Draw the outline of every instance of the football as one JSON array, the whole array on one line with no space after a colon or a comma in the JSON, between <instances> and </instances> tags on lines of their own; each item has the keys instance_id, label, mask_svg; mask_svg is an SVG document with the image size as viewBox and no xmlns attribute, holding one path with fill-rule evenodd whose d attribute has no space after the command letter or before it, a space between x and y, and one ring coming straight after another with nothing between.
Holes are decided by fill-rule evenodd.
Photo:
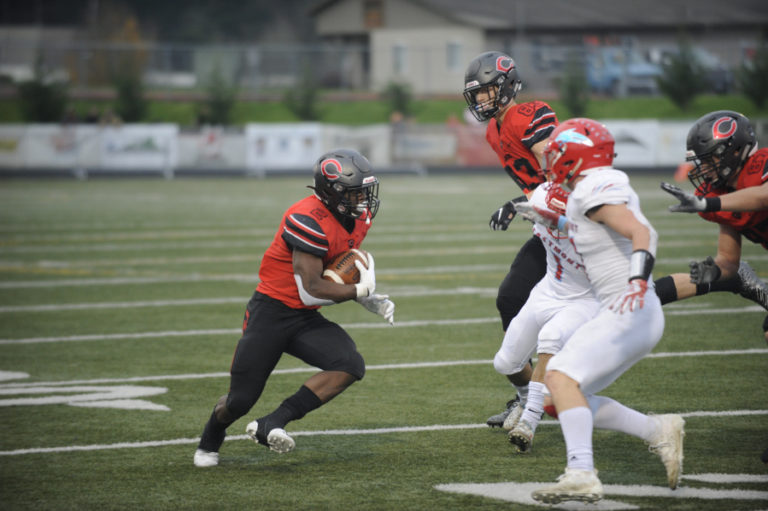
<instances>
[{"instance_id":1,"label":"football","mask_svg":"<svg viewBox=\"0 0 768 511\"><path fill-rule=\"evenodd\" d=\"M352 249L340 254L331 260L325 268L322 275L324 279L332 281L341 284L355 284L360 282L360 273L355 265L355 261L360 260L367 268L367 253L359 249Z\"/></svg>"}]
</instances>

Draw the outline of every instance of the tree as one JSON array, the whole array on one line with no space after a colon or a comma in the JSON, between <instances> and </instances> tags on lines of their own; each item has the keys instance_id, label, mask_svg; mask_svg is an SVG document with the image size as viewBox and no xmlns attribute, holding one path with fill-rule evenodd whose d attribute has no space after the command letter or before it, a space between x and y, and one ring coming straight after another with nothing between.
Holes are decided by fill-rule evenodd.
<instances>
[{"instance_id":1,"label":"tree","mask_svg":"<svg viewBox=\"0 0 768 511\"><path fill-rule=\"evenodd\" d=\"M390 113L398 112L404 116L409 116L412 112L411 101L412 97L409 85L395 82L390 82L382 93L382 97L387 101Z\"/></svg>"},{"instance_id":2,"label":"tree","mask_svg":"<svg viewBox=\"0 0 768 511\"><path fill-rule=\"evenodd\" d=\"M206 88L207 96L205 100L198 111L198 119L203 124L226 125L230 123L237 94L237 87L227 82L219 65L217 63L210 74Z\"/></svg>"},{"instance_id":3,"label":"tree","mask_svg":"<svg viewBox=\"0 0 768 511\"><path fill-rule=\"evenodd\" d=\"M46 70L42 54L38 54L35 65L34 77L30 80L22 82L17 86L17 92L24 120L28 122L58 122L62 120L68 99L67 90L65 84L52 80Z\"/></svg>"},{"instance_id":4,"label":"tree","mask_svg":"<svg viewBox=\"0 0 768 511\"><path fill-rule=\"evenodd\" d=\"M762 108L768 98L768 44L763 40L756 50L752 60L742 64L737 74L738 83L742 91L758 108Z\"/></svg>"},{"instance_id":5,"label":"tree","mask_svg":"<svg viewBox=\"0 0 768 511\"><path fill-rule=\"evenodd\" d=\"M288 109L300 120L305 121L312 121L320 119L320 113L317 106L318 101L316 82L310 69L306 68L301 79L295 88L288 89L283 98L283 102Z\"/></svg>"},{"instance_id":6,"label":"tree","mask_svg":"<svg viewBox=\"0 0 768 511\"><path fill-rule=\"evenodd\" d=\"M698 61L692 50L690 43L683 39L679 44L677 53L669 55L662 65L662 75L657 80L661 92L682 110L686 110L698 94L706 90L705 72L702 66Z\"/></svg>"},{"instance_id":7,"label":"tree","mask_svg":"<svg viewBox=\"0 0 768 511\"><path fill-rule=\"evenodd\" d=\"M560 93L561 99L569 111L572 117L583 117L586 113L589 100L589 86L586 75L584 64L584 59L574 52L568 55L566 68L560 84Z\"/></svg>"}]
</instances>

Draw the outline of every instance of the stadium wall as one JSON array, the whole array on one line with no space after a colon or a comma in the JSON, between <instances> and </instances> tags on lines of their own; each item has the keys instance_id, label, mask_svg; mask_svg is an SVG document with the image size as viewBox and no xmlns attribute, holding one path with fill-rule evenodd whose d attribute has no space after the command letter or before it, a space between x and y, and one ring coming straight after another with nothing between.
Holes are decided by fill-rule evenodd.
<instances>
[{"instance_id":1,"label":"stadium wall","mask_svg":"<svg viewBox=\"0 0 768 511\"><path fill-rule=\"evenodd\" d=\"M175 124L128 124L117 126L100 126L85 124L0 124L0 175L30 177L55 174L76 176L82 178L92 175L139 175L156 174L170 178L179 175L249 175L263 177L267 175L306 172L322 152L341 147L356 149L367 156L379 171L424 173L435 171L498 168L498 160L484 140L484 126L455 120L442 125L382 124L356 127L315 123L273 124L248 124L242 129L208 127L192 130L182 130ZM616 166L620 168L668 169L677 167L684 159L686 136L691 123L687 121L611 120L604 122L616 138Z\"/></svg>"}]
</instances>

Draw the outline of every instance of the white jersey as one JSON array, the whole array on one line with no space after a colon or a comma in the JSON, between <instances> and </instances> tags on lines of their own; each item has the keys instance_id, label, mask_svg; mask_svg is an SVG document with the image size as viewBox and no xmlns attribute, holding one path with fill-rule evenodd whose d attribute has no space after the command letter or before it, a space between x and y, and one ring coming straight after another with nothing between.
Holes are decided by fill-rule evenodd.
<instances>
[{"instance_id":1,"label":"white jersey","mask_svg":"<svg viewBox=\"0 0 768 511\"><path fill-rule=\"evenodd\" d=\"M540 224L536 223L533 228L534 235L541 239L547 255L547 271L545 276L538 284L547 286L548 294L561 299L574 299L591 294L591 286L580 257L566 235L556 230L552 230ZM536 188L530 198L531 204L540 209L547 209L546 196L551 184L546 182Z\"/></svg>"},{"instance_id":2,"label":"white jersey","mask_svg":"<svg viewBox=\"0 0 768 511\"><path fill-rule=\"evenodd\" d=\"M583 172L585 178L578 183L569 198L566 210L569 224L569 236L586 267L586 271L602 307L595 317L579 326L572 334L561 350L550 360L547 369L565 374L579 383L580 389L585 395L598 392L608 386L630 367L649 353L661 338L664 327L664 317L659 299L654 290L652 277L648 279L648 289L644 296L644 304L641 308L622 313L609 309L615 300L627 290L632 249L632 242L609 228L587 218L586 213L597 206L609 204L625 204L638 220L649 228L651 235L650 252L655 255L657 235L641 212L637 195L631 187L626 173L607 167L602 167Z\"/></svg>"},{"instance_id":3,"label":"white jersey","mask_svg":"<svg viewBox=\"0 0 768 511\"><path fill-rule=\"evenodd\" d=\"M534 224L533 233L542 240L547 256L547 272L532 290L527 301L519 312L510 322L500 348L494 358L494 367L499 373L507 375L519 373L523 369L535 352L550 354L557 353L576 329L596 315L600 307L593 293L583 264L567 236L539 224ZM550 185L545 183L537 187L530 198L530 202L538 208L547 209L546 196Z\"/></svg>"},{"instance_id":4,"label":"white jersey","mask_svg":"<svg viewBox=\"0 0 768 511\"><path fill-rule=\"evenodd\" d=\"M585 266L587 274L597 297L604 307L610 306L617 297L625 291L629 277L630 260L633 249L631 240L587 218L587 212L600 205L625 204L638 220L651 230L651 245L648 250L655 258L657 234L640 209L639 198L630 185L628 177L624 172L608 167L599 167L581 173L585 177L570 195L566 209L569 225L569 236ZM649 291L653 292L653 279L649 277Z\"/></svg>"}]
</instances>

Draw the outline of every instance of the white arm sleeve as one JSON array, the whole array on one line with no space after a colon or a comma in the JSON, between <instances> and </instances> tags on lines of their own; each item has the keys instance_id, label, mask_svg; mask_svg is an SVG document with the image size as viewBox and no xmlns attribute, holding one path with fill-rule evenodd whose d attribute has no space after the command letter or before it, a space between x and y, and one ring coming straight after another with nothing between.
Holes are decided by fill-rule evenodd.
<instances>
[{"instance_id":1,"label":"white arm sleeve","mask_svg":"<svg viewBox=\"0 0 768 511\"><path fill-rule=\"evenodd\" d=\"M325 299L320 299L313 296L308 293L305 289L301 278L299 274L294 274L294 278L296 282L299 294L301 300L305 305L312 306L325 306L337 304L334 301Z\"/></svg>"}]
</instances>

